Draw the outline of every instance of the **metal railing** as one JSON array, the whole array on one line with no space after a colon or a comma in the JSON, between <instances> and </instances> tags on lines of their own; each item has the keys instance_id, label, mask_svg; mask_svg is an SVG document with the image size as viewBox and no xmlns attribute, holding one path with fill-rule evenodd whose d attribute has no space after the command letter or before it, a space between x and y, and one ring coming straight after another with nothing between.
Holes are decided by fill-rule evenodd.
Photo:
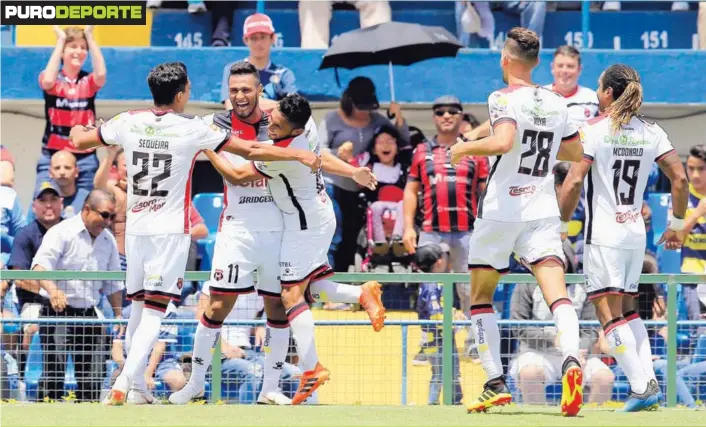
<instances>
[{"instance_id":1,"label":"metal railing","mask_svg":"<svg viewBox=\"0 0 706 427\"><path fill-rule=\"evenodd\" d=\"M640 284L667 284L667 296L667 406L676 406L677 340L677 284L695 284L706 283L706 275L682 274L650 274L641 276ZM388 273L337 273L332 280L348 283L356 283L374 280L384 283L410 283L437 282L443 285L443 297L445 301L453 301L454 295L453 284L468 282L468 274ZM443 404L452 405L453 390L453 326L470 325L471 321L453 321L453 304L444 304L443 329L442 366L443 376ZM125 272L59 271L44 272L13 270L1 270L0 277L4 280L18 279L23 280L125 280ZM220 397L220 346L217 347L214 355L212 396ZM536 283L536 278L527 274L509 274L501 278L501 283ZM398 325L402 327L403 346L407 326L427 324L438 324L439 321L405 321L386 321L387 325ZM76 319L35 319L30 321L12 318L12 322L35 323L48 322L59 323L68 321L76 323ZM203 281L209 279L209 272L187 272L184 280ZM368 322L342 321L317 321L321 325L362 325ZM566 275L566 283L585 283L585 276L580 274ZM227 322L236 325L255 325L263 323L256 321ZM126 320L97 320L101 323L126 323ZM197 320L183 320L175 322L191 323L195 324ZM517 321L499 321L499 325L508 324ZM406 350L402 356L404 365L407 357ZM405 396L406 383L403 379L403 396Z\"/></svg>"}]
</instances>

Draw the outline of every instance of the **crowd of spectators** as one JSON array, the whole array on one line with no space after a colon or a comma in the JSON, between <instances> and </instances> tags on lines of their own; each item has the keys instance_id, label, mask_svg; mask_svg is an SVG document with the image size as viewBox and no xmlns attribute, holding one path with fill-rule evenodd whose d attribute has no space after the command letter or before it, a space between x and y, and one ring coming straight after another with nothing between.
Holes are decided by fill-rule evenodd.
<instances>
[{"instance_id":1,"label":"crowd of spectators","mask_svg":"<svg viewBox=\"0 0 706 427\"><path fill-rule=\"evenodd\" d=\"M324 116L317 131L324 147L346 162L372 168L381 185L375 192L360 189L351 179L326 175L326 189L333 202L338 225L328 256L335 271L344 272L357 265L356 257L375 256L378 263L396 263L425 272L467 272L468 239L489 171L487 158L470 158L451 168L448 149L461 135L472 140L486 135L489 127L464 111L463 101L449 93L436 99L429 110L436 134L428 138L406 120L401 104L393 103L382 113L374 84L367 77L355 77L343 91L337 108ZM16 160L3 146L0 158L0 206L2 210L2 267L21 270L124 270L127 191L125 154L118 148L107 148L100 161L95 152L77 152L68 143L68 129L74 125L95 125L95 95L108 81L105 63L89 28L56 29L57 45L38 81L45 97L47 120L34 193L27 216L13 187ZM20 328L8 323L2 326L3 361L14 360L22 386L35 333L40 337L44 360L37 398L61 399L65 390L65 372L71 356L77 386L76 398L83 401L97 401L124 363L122 328L107 328L89 323L75 325L25 324ZM50 281L16 280L2 283L3 316L32 320L41 317L121 318L129 307L121 281ZM506 364L525 402L544 402L544 386L558 379L556 335L551 328L532 327L509 330L508 343ZM225 383L241 403L252 403L262 380L262 328L224 327L222 372ZM262 103L266 105L298 90L292 70L270 61L271 50L276 38L273 22L266 14L254 14L245 21L242 37L250 52L246 59L258 68L264 87ZM683 254L682 271L703 273L706 254L702 249L706 222L706 147L694 146L687 161L691 195L687 222L690 233ZM545 86L567 98L573 119L586 120L598 114L594 91L577 85L581 71L580 54L572 47L557 48L552 65L553 83ZM175 346L184 339L183 330L167 324L151 357L145 380L150 388L159 380L169 391L181 388L188 378L186 353ZM610 399L616 376L600 329L584 330L583 347L590 402L602 402ZM511 320L546 320L552 318L536 285L516 285L507 306L497 310ZM428 404L439 403L442 337L439 328L424 326L417 362L433 367ZM417 310L420 319L438 319L442 312L441 287L433 282L412 287L416 302L403 308ZM569 272L582 273L583 209L578 208L565 245ZM184 284L182 301L198 302L192 307L180 304L170 307L173 316L200 318L198 304L209 292L198 284ZM648 299L641 307L641 316L651 319L665 318L664 288L647 286ZM189 217L193 242L188 270L198 269L197 241L209 235L205 221L192 205ZM686 285L682 289L688 319L701 319L706 310L706 299L696 286ZM254 320L262 317L262 300L254 295L239 300L229 320ZM384 2L356 2L364 26L389 19L389 6ZM583 321L596 318L580 285L571 285L570 296ZM469 317L471 283L456 283L457 320ZM528 25L542 26L542 7L515 2L506 6L522 14ZM292 379L299 373L294 354L283 368L282 389L292 393ZM454 357L454 403L462 400L459 359ZM686 376L706 371L685 359L680 369L680 386ZM644 272L658 272L656 255L647 254ZM560 185L569 167L560 163L554 170L555 184ZM320 43L329 36L320 28L310 34L311 44ZM485 16L477 3L458 2L465 7L476 7L469 20ZM189 10L197 14L207 6L202 2L189 2ZM473 340L469 330L464 353L473 355ZM688 406L694 403L683 386L679 396ZM649 228L651 213L646 201L642 213ZM512 260L513 272L528 272L517 260ZM90 52L93 72L82 70ZM371 251L361 251L361 230ZM225 109L229 109L227 85L223 85ZM659 175L656 169L648 186L653 186ZM331 8L327 1L315 7Z\"/></svg>"}]
</instances>

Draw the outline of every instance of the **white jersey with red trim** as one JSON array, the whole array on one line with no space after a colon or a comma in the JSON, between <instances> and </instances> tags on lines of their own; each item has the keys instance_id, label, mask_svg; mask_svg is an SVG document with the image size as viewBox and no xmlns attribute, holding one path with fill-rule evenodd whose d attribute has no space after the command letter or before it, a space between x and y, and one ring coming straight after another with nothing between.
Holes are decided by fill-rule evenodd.
<instances>
[{"instance_id":1,"label":"white jersey with red trim","mask_svg":"<svg viewBox=\"0 0 706 427\"><path fill-rule=\"evenodd\" d=\"M586 123L581 129L580 133L584 148L584 161L591 162L591 168L585 180L586 208L586 243L626 249L644 248L646 243L645 225L641 213L643 196L652 167L652 163L673 152L674 148L665 131L658 124L650 123L636 116L616 134L611 131L611 120L606 116L601 116Z\"/></svg>"},{"instance_id":2,"label":"white jersey with red trim","mask_svg":"<svg viewBox=\"0 0 706 427\"><path fill-rule=\"evenodd\" d=\"M276 162L256 161L253 166L259 173L268 178L268 185L275 202L284 215L284 230L305 230L319 228L325 225L330 221L335 219L332 203L326 193L321 170L314 172L302 163L294 161L280 161ZM275 142L277 146L309 150L319 155L320 151L320 143L315 122L311 117L306 125L303 133L298 136Z\"/></svg>"},{"instance_id":3,"label":"white jersey with red trim","mask_svg":"<svg viewBox=\"0 0 706 427\"><path fill-rule=\"evenodd\" d=\"M599 115L599 105L597 95L595 91L586 87L581 86L577 86L574 92L566 96L556 92L558 95L562 96L567 106L569 119L579 125ZM549 84L544 86L546 88L554 91L554 84Z\"/></svg>"},{"instance_id":4,"label":"white jersey with red trim","mask_svg":"<svg viewBox=\"0 0 706 427\"><path fill-rule=\"evenodd\" d=\"M282 231L284 228L281 210L276 205L268 187L266 178L263 177L255 181L237 185L233 185L224 179L224 205L219 224L219 230L226 228L237 231ZM267 138L268 113L262 112L262 118L257 123L251 124L241 121L230 112L224 112L203 117L208 123L212 122L225 129L230 129L235 136L247 140L256 140L265 143L273 143ZM250 161L233 153L223 152L219 154L236 168L244 166L250 167Z\"/></svg>"},{"instance_id":5,"label":"white jersey with red trim","mask_svg":"<svg viewBox=\"0 0 706 427\"><path fill-rule=\"evenodd\" d=\"M118 114L99 128L100 141L107 145L120 145L124 148L127 170L127 185L128 189L126 235L190 234L189 212L191 201L191 180L194 163L199 152L205 149L219 150L230 139L230 131L209 124L199 117L180 114L172 111L138 110Z\"/></svg>"},{"instance_id":6,"label":"white jersey with red trim","mask_svg":"<svg viewBox=\"0 0 706 427\"><path fill-rule=\"evenodd\" d=\"M568 111L564 101L559 95L542 87L515 85L492 93L488 101L491 130L503 123L512 123L516 128L516 137L512 148L508 153L491 157L491 165L485 193L479 201L478 218L488 219L504 222L523 222L560 216L554 187L552 169L557 161L556 157L561 143L577 135L578 126L568 120Z\"/></svg>"}]
</instances>

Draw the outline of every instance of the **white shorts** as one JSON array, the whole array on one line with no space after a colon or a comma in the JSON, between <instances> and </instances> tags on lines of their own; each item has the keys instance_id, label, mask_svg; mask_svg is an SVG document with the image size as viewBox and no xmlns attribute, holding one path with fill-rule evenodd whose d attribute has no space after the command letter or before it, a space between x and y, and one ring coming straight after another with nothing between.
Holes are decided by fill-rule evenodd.
<instances>
[{"instance_id":1,"label":"white shorts","mask_svg":"<svg viewBox=\"0 0 706 427\"><path fill-rule=\"evenodd\" d=\"M550 354L539 352L528 351L521 354L511 363L510 374L517 382L520 371L526 367L531 365L543 368L545 377L545 383L552 383L560 381L562 373L562 368L563 360L561 355ZM584 384L590 384L592 378L595 373L602 370L606 370L610 371L609 367L597 357L589 357L586 361L583 367L584 379Z\"/></svg>"},{"instance_id":2,"label":"white shorts","mask_svg":"<svg viewBox=\"0 0 706 427\"><path fill-rule=\"evenodd\" d=\"M543 219L525 222L502 222L485 219L477 219L469 242L468 269L492 268L503 274L509 272L509 259L513 252L530 265L537 265L550 260L554 260L564 265L565 261L560 234L560 221L558 217Z\"/></svg>"},{"instance_id":3,"label":"white shorts","mask_svg":"<svg viewBox=\"0 0 706 427\"><path fill-rule=\"evenodd\" d=\"M255 291L255 282L253 273L257 270L257 293L266 297L280 298L281 292L279 277L279 258L282 241L282 231L252 231L242 230L236 231L222 230L217 234L210 278L207 284L211 293L236 295L249 293Z\"/></svg>"},{"instance_id":4,"label":"white shorts","mask_svg":"<svg viewBox=\"0 0 706 427\"><path fill-rule=\"evenodd\" d=\"M336 221L330 221L315 228L304 230L287 230L283 233L280 260L280 267L281 287L288 287L295 286L307 280L311 282L331 276L333 272L328 262L328 251L335 231Z\"/></svg>"},{"instance_id":5,"label":"white shorts","mask_svg":"<svg viewBox=\"0 0 706 427\"><path fill-rule=\"evenodd\" d=\"M166 303L170 300L178 303L180 301L184 275L192 238L187 234L141 235L129 235L125 235L125 250L127 259L126 282L127 299L141 301L145 299L158 299L165 300L164 311L167 307ZM154 307L150 307L162 309L162 307Z\"/></svg>"},{"instance_id":6,"label":"white shorts","mask_svg":"<svg viewBox=\"0 0 706 427\"><path fill-rule=\"evenodd\" d=\"M586 289L589 299L611 294L625 294L637 296L640 276L642 271L644 256L644 249L622 249L592 244L586 244L584 251L584 273L586 277Z\"/></svg>"}]
</instances>

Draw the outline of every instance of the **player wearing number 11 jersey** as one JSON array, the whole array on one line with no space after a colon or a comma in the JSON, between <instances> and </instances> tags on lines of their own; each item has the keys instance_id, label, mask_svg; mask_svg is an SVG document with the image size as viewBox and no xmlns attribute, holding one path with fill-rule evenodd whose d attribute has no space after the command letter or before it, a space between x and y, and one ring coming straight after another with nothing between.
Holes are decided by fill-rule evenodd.
<instances>
[{"instance_id":1,"label":"player wearing number 11 jersey","mask_svg":"<svg viewBox=\"0 0 706 427\"><path fill-rule=\"evenodd\" d=\"M652 363L652 355L646 329L636 310L635 304L646 245L646 233L641 211L643 196L652 165L656 161L672 182L673 214L669 227L661 239L670 250L680 247L683 241L684 215L686 211L688 195L685 171L667 135L659 125L648 122L636 114L642 103L642 89L638 73L629 66L618 64L607 68L599 79L597 91L601 109L607 114L589 121L581 128L581 137L584 147L584 160L573 165L562 187L560 201L562 219L568 219L577 206L584 180L587 206L584 263L584 268L587 278L586 291L596 307L596 314L602 325L613 355L629 379L632 391L624 410L630 412L651 408L658 404L660 393Z\"/></svg>"},{"instance_id":2,"label":"player wearing number 11 jersey","mask_svg":"<svg viewBox=\"0 0 706 427\"><path fill-rule=\"evenodd\" d=\"M105 400L105 404L118 405L124 402L129 392L137 396L130 402L151 404L154 399L145 386L143 379L148 356L156 341L168 303L179 300L190 243L190 225L188 216L191 198L191 178L194 161L199 152L206 149L217 151L222 149L253 160L298 160L317 170L320 165L318 157L309 151L287 149L241 140L231 135L230 131L209 124L199 117L183 114L190 95L190 84L185 66L181 63L158 64L150 73L147 80L154 99L154 109L131 111L117 115L97 129L73 128L69 137L73 145L83 149L101 145L121 145L126 155L128 182L127 218L126 230L127 286L128 298L134 300L126 335L127 358L124 367L113 388Z\"/></svg>"},{"instance_id":3,"label":"player wearing number 11 jersey","mask_svg":"<svg viewBox=\"0 0 706 427\"><path fill-rule=\"evenodd\" d=\"M557 160L579 161L583 155L576 126L569 122L566 104L560 96L531 82L531 71L538 64L539 38L535 32L522 28L514 28L508 32L501 59L504 80L509 86L490 95L488 103L492 131L490 136L481 140L460 142L451 147L451 163L456 164L466 155L493 156L485 194L480 198L476 225L469 243L469 269L471 273L471 319L481 360L488 379L481 396L468 406L468 412L484 411L494 406L510 403L512 398L505 382L500 356L500 338L495 314L492 305L493 295L501 274L508 273L510 255L515 252L535 275L557 326L559 346L563 356L563 388L561 410L564 415L575 416L582 406L582 373L579 363L579 333L578 316L567 296L564 275L564 259L560 235L559 211L551 171Z\"/></svg>"}]
</instances>

